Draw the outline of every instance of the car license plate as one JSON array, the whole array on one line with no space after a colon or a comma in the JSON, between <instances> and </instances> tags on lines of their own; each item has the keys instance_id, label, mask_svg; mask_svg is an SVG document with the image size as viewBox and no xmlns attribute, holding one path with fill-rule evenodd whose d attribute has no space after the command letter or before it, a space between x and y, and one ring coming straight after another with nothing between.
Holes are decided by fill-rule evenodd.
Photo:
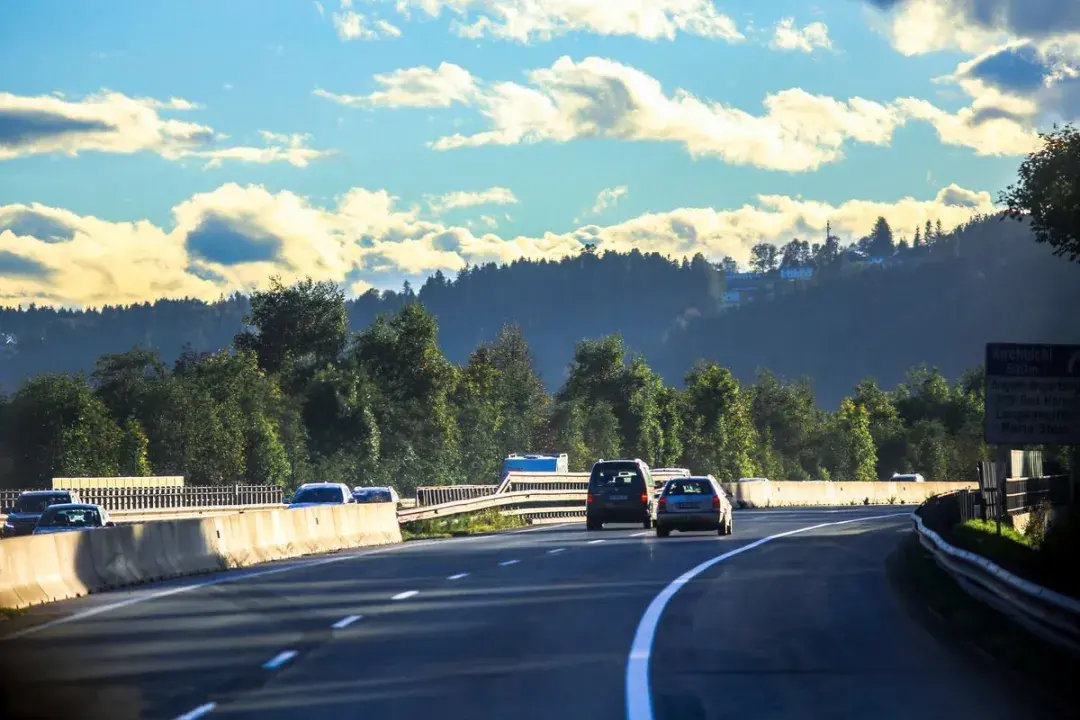
<instances>
[{"instance_id":1,"label":"car license plate","mask_svg":"<svg viewBox=\"0 0 1080 720\"><path fill-rule=\"evenodd\" d=\"M676 507L681 510L688 510L697 508L697 503L677 503Z\"/></svg>"},{"instance_id":2,"label":"car license plate","mask_svg":"<svg viewBox=\"0 0 1080 720\"><path fill-rule=\"evenodd\" d=\"M612 501L623 501L627 500L627 496L625 495L613 495L608 497Z\"/></svg>"}]
</instances>

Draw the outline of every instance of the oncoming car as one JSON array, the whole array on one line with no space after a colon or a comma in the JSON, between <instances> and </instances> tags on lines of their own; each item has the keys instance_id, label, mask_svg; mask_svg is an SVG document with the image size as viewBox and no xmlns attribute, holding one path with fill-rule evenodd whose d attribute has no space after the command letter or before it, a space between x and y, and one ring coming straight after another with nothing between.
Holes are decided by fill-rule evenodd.
<instances>
[{"instance_id":1,"label":"oncoming car","mask_svg":"<svg viewBox=\"0 0 1080 720\"><path fill-rule=\"evenodd\" d=\"M348 486L342 483L307 483L300 486L292 498L286 501L290 509L295 509L326 505L354 503L353 495Z\"/></svg>"},{"instance_id":2,"label":"oncoming car","mask_svg":"<svg viewBox=\"0 0 1080 720\"><path fill-rule=\"evenodd\" d=\"M371 487L359 486L353 488L352 495L354 499L357 503L392 503L396 506L399 502L399 497L395 489L391 487Z\"/></svg>"},{"instance_id":3,"label":"oncoming car","mask_svg":"<svg viewBox=\"0 0 1080 720\"><path fill-rule=\"evenodd\" d=\"M107 512L101 506L90 504L67 503L52 505L45 510L38 521L32 535L52 534L56 533L97 529L116 526L109 519Z\"/></svg>"},{"instance_id":4,"label":"oncoming car","mask_svg":"<svg viewBox=\"0 0 1080 720\"><path fill-rule=\"evenodd\" d=\"M656 537L668 537L672 530L687 531L716 531L718 535L729 535L733 533L732 506L713 475L695 477L677 478L668 481L657 500Z\"/></svg>"},{"instance_id":5,"label":"oncoming car","mask_svg":"<svg viewBox=\"0 0 1080 720\"><path fill-rule=\"evenodd\" d=\"M605 523L641 523L645 529L651 528L650 503L650 494L652 479L649 467L641 459L629 460L602 460L595 463L591 471L588 486L586 508L586 530L600 530Z\"/></svg>"},{"instance_id":6,"label":"oncoming car","mask_svg":"<svg viewBox=\"0 0 1080 720\"><path fill-rule=\"evenodd\" d=\"M1 513L7 516L3 526L0 530L0 537L14 537L32 534L42 514L51 506L62 504L80 504L81 500L77 492L69 490L44 490L40 491L27 491L20 494L14 506Z\"/></svg>"}]
</instances>

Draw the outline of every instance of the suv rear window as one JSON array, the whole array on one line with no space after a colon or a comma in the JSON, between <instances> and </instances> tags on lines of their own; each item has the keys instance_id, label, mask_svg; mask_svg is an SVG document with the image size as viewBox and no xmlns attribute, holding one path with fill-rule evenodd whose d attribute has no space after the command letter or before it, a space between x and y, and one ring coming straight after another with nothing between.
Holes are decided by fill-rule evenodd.
<instances>
[{"instance_id":1,"label":"suv rear window","mask_svg":"<svg viewBox=\"0 0 1080 720\"><path fill-rule=\"evenodd\" d=\"M594 466L590 477L589 484L591 488L623 488L640 487L644 485L644 478L640 469L636 463L628 462L624 463L610 463Z\"/></svg>"},{"instance_id":2,"label":"suv rear window","mask_svg":"<svg viewBox=\"0 0 1080 720\"><path fill-rule=\"evenodd\" d=\"M713 495L714 491L710 483L706 480L676 480L669 483L666 487L664 493L666 495Z\"/></svg>"}]
</instances>

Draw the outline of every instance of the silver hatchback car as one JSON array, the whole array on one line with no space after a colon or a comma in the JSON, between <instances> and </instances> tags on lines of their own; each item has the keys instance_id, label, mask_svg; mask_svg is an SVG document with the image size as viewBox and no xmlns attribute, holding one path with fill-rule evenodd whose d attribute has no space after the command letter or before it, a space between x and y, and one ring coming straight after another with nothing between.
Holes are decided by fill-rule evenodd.
<instances>
[{"instance_id":1,"label":"silver hatchback car","mask_svg":"<svg viewBox=\"0 0 1080 720\"><path fill-rule=\"evenodd\" d=\"M687 531L716 531L720 536L733 534L732 505L713 475L692 477L674 478L668 481L656 502L656 537L668 537L672 530Z\"/></svg>"}]
</instances>

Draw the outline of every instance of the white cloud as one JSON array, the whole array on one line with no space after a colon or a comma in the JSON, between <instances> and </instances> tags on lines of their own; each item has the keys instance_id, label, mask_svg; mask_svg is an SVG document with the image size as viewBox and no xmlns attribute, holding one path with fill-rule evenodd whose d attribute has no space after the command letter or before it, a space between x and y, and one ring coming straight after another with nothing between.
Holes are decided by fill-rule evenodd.
<instances>
[{"instance_id":1,"label":"white cloud","mask_svg":"<svg viewBox=\"0 0 1080 720\"><path fill-rule=\"evenodd\" d=\"M517 204L518 200L511 190L503 187L494 187L481 191L457 191L437 196L428 196L427 201L432 212L438 215L450 210L485 205L504 205Z\"/></svg>"},{"instance_id":2,"label":"white cloud","mask_svg":"<svg viewBox=\"0 0 1080 720\"><path fill-rule=\"evenodd\" d=\"M796 26L794 18L789 17L783 19L775 26L773 36L769 46L774 49L788 51L799 51L809 53L817 49L832 49L833 45L828 33L828 27L823 22L813 22L800 29Z\"/></svg>"},{"instance_id":3,"label":"white cloud","mask_svg":"<svg viewBox=\"0 0 1080 720\"><path fill-rule=\"evenodd\" d=\"M997 123L993 132L1001 136L998 147L1030 146L1035 128L1056 122L1080 119L1080 3L1051 0L869 0L875 5L889 9L877 17L896 50L906 55L958 50L972 57L960 63L954 73L937 81L955 83L972 99L971 112L975 118L1006 118L1012 125ZM991 132L977 122L974 134L985 139ZM1027 133L1028 139L1019 138L1018 127ZM957 118L962 126L970 125L964 118Z\"/></svg>"},{"instance_id":4,"label":"white cloud","mask_svg":"<svg viewBox=\"0 0 1080 720\"><path fill-rule=\"evenodd\" d=\"M619 186L612 188L604 188L598 195L593 207L590 211L592 215L599 215L608 209L616 206L620 200L628 194L628 186Z\"/></svg>"},{"instance_id":5,"label":"white cloud","mask_svg":"<svg viewBox=\"0 0 1080 720\"><path fill-rule=\"evenodd\" d=\"M488 228L492 229L496 229L499 227L499 223L497 219L491 216L487 215L480 216L480 221L485 224Z\"/></svg>"},{"instance_id":6,"label":"white cloud","mask_svg":"<svg viewBox=\"0 0 1080 720\"><path fill-rule=\"evenodd\" d=\"M544 42L572 33L588 33L605 36L634 36L649 40L672 40L680 33L729 42L739 42L745 38L731 17L719 11L712 0L397 0L394 7L405 20L413 19L414 12L431 19L441 17L444 12L451 17L450 31L464 38L488 37L522 43ZM357 4L372 6L386 4L381 0L341 0L342 12L335 14L335 24L342 40L365 37L365 30L370 31L364 17L350 9ZM350 23L348 32L342 32L342 24Z\"/></svg>"},{"instance_id":7,"label":"white cloud","mask_svg":"<svg viewBox=\"0 0 1080 720\"><path fill-rule=\"evenodd\" d=\"M282 136L263 132L268 147L220 146L225 136L204 125L162 117L158 111L191 111L200 109L199 105L181 98L172 98L165 101L148 98L132 98L117 92L104 92L78 101L71 101L50 95L28 96L0 93L0 161L31 155L59 153L73 157L83 152L126 154L153 152L167 159L203 158L208 160L207 167L216 167L228 160L263 163L287 162L300 167L331 153L306 147L307 135Z\"/></svg>"},{"instance_id":8,"label":"white cloud","mask_svg":"<svg viewBox=\"0 0 1080 720\"><path fill-rule=\"evenodd\" d=\"M374 40L399 37L403 34L399 28L384 20L378 19L371 23L367 16L350 10L345 10L333 13L333 22L339 37L342 41L361 40Z\"/></svg>"},{"instance_id":9,"label":"white cloud","mask_svg":"<svg viewBox=\"0 0 1080 720\"><path fill-rule=\"evenodd\" d=\"M256 164L265 164L277 162L286 162L296 167L305 168L313 161L333 155L335 151L314 149L306 146L311 134L298 134L286 135L263 130L259 132L267 143L266 147L231 147L213 150L197 151L188 154L193 157L202 158L208 160L204 167L208 169L221 167L225 161L235 161Z\"/></svg>"},{"instance_id":10,"label":"white cloud","mask_svg":"<svg viewBox=\"0 0 1080 720\"><path fill-rule=\"evenodd\" d=\"M226 293L264 287L272 273L291 281L307 276L344 283L354 294L375 287L397 287L404 276L419 276L487 262L507 263L517 259L556 259L579 252L586 242L596 242L602 250L656 251L673 257L690 257L699 252L716 261L727 255L746 264L751 247L760 241L783 243L794 237L811 240L822 237L827 221L844 240L866 234L878 216L885 216L898 232L939 218L947 229L994 208L990 194L949 185L929 201L907 197L892 203L853 200L838 206L785 196L765 195L737 209L687 208L648 214L611 226L586 225L570 233L504 237L421 219L416 208L403 210L389 192L355 188L337 198L333 206L322 207L288 191L272 193L262 187L225 184L211 192L198 194L174 207L172 228L161 228L148 221L111 222L37 204L0 206L0 305L27 304L80 307L186 297L213 300Z\"/></svg>"},{"instance_id":11,"label":"white cloud","mask_svg":"<svg viewBox=\"0 0 1080 720\"><path fill-rule=\"evenodd\" d=\"M408 68L374 78L384 88L367 96L343 96L317 90L317 94L347 105L434 108L459 103L474 106L487 120L488 128L470 135L457 133L428 143L438 151L493 145L511 145L595 138L680 143L693 157L716 157L732 165L750 165L779 171L805 172L842 159L845 146L854 143L888 146L896 129L912 119L933 123L944 143L973 147L981 154L1013 154L1035 135L1019 119L1006 117L987 125L977 106L949 114L922 100L903 98L884 104L858 97L840 100L794 88L766 95L761 115L698 97L681 88L668 95L657 80L638 70L606 58L590 57L578 62L564 55L550 67L527 72L528 86L512 82L485 83L460 66L443 64L436 70L426 67Z\"/></svg>"},{"instance_id":12,"label":"white cloud","mask_svg":"<svg viewBox=\"0 0 1080 720\"><path fill-rule=\"evenodd\" d=\"M391 73L375 75L373 81L383 89L361 96L336 94L320 89L315 90L315 95L344 105L358 107L372 107L376 106L395 107L430 108L449 107L454 103L468 104L474 101L477 95L477 89L472 75L461 66L444 62L436 69L417 67L397 70Z\"/></svg>"},{"instance_id":13,"label":"white cloud","mask_svg":"<svg viewBox=\"0 0 1080 720\"><path fill-rule=\"evenodd\" d=\"M215 136L213 130L205 125L160 117L158 110L172 110L181 111L194 109L194 103L175 98L168 101L129 97L120 93L110 92L90 96L80 101L69 101L49 95L22 96L0 91L0 161L33 154L61 153L73 156L85 151L127 154L149 151L174 159L211 142Z\"/></svg>"}]
</instances>

